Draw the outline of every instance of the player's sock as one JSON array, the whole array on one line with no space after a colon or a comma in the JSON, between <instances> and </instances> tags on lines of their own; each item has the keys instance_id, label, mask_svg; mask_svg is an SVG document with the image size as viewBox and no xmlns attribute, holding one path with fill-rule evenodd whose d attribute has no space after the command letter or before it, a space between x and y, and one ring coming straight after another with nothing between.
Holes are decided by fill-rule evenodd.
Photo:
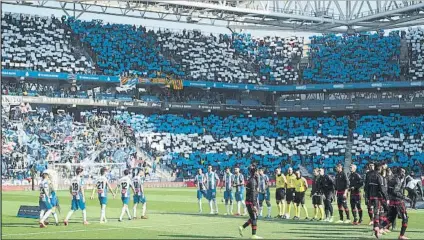
<instances>
[{"instance_id":1,"label":"player's sock","mask_svg":"<svg viewBox=\"0 0 424 240\"><path fill-rule=\"evenodd\" d=\"M318 209L315 205L314 207L314 219L317 219L318 215Z\"/></svg>"},{"instance_id":2,"label":"player's sock","mask_svg":"<svg viewBox=\"0 0 424 240\"><path fill-rule=\"evenodd\" d=\"M282 211L281 215L283 216L285 214L286 208L286 202L284 201L282 201Z\"/></svg>"},{"instance_id":3,"label":"player's sock","mask_svg":"<svg viewBox=\"0 0 424 240\"><path fill-rule=\"evenodd\" d=\"M137 205L136 203L133 207L133 217L136 218Z\"/></svg>"},{"instance_id":4,"label":"player's sock","mask_svg":"<svg viewBox=\"0 0 424 240\"><path fill-rule=\"evenodd\" d=\"M43 224L50 215L52 211L51 209L47 211L44 215L41 220L41 221Z\"/></svg>"},{"instance_id":5,"label":"player's sock","mask_svg":"<svg viewBox=\"0 0 424 240\"><path fill-rule=\"evenodd\" d=\"M65 219L65 222L67 222L74 212L72 209L71 211L69 211Z\"/></svg>"},{"instance_id":6,"label":"player's sock","mask_svg":"<svg viewBox=\"0 0 424 240\"><path fill-rule=\"evenodd\" d=\"M213 213L213 203L211 199L209 202L210 209L210 213Z\"/></svg>"},{"instance_id":7,"label":"player's sock","mask_svg":"<svg viewBox=\"0 0 424 240\"><path fill-rule=\"evenodd\" d=\"M142 207L142 217L144 217L146 213L146 209L147 207L145 202Z\"/></svg>"},{"instance_id":8,"label":"player's sock","mask_svg":"<svg viewBox=\"0 0 424 240\"><path fill-rule=\"evenodd\" d=\"M352 215L354 219L354 222L357 222L357 210L356 209L352 209Z\"/></svg>"},{"instance_id":9,"label":"player's sock","mask_svg":"<svg viewBox=\"0 0 424 240\"><path fill-rule=\"evenodd\" d=\"M282 208L281 203L277 203L278 215L281 216L282 215L281 212L281 206Z\"/></svg>"},{"instance_id":10,"label":"player's sock","mask_svg":"<svg viewBox=\"0 0 424 240\"><path fill-rule=\"evenodd\" d=\"M103 203L101 209L101 214L100 221L105 221L106 217L105 214L105 207L106 207Z\"/></svg>"},{"instance_id":11,"label":"player's sock","mask_svg":"<svg viewBox=\"0 0 424 240\"><path fill-rule=\"evenodd\" d=\"M272 209L271 205L267 207L268 211L267 216L270 217L271 215L271 207Z\"/></svg>"},{"instance_id":12,"label":"player's sock","mask_svg":"<svg viewBox=\"0 0 424 240\"><path fill-rule=\"evenodd\" d=\"M292 204L288 203L288 210L287 214L290 215L291 211Z\"/></svg>"},{"instance_id":13,"label":"player's sock","mask_svg":"<svg viewBox=\"0 0 424 240\"><path fill-rule=\"evenodd\" d=\"M320 207L319 208L321 214L321 218L323 221L325 214L324 209L322 206Z\"/></svg>"},{"instance_id":14,"label":"player's sock","mask_svg":"<svg viewBox=\"0 0 424 240\"><path fill-rule=\"evenodd\" d=\"M250 219L244 223L242 227L243 227L243 229L247 227L251 224L251 220Z\"/></svg>"},{"instance_id":15,"label":"player's sock","mask_svg":"<svg viewBox=\"0 0 424 240\"><path fill-rule=\"evenodd\" d=\"M358 209L359 216L359 220L362 221L363 215L362 209Z\"/></svg>"},{"instance_id":16,"label":"player's sock","mask_svg":"<svg viewBox=\"0 0 424 240\"><path fill-rule=\"evenodd\" d=\"M301 214L300 216L301 209L301 207L299 204L296 208L296 216L300 218Z\"/></svg>"},{"instance_id":17,"label":"player's sock","mask_svg":"<svg viewBox=\"0 0 424 240\"><path fill-rule=\"evenodd\" d=\"M82 212L83 216L83 221L86 222L87 220L87 214L85 208Z\"/></svg>"},{"instance_id":18,"label":"player's sock","mask_svg":"<svg viewBox=\"0 0 424 240\"><path fill-rule=\"evenodd\" d=\"M238 201L237 204L237 214L239 214L240 216L241 212L241 201Z\"/></svg>"},{"instance_id":19,"label":"player's sock","mask_svg":"<svg viewBox=\"0 0 424 240\"><path fill-rule=\"evenodd\" d=\"M341 221L343 221L343 210L340 210L339 208L339 216Z\"/></svg>"},{"instance_id":20,"label":"player's sock","mask_svg":"<svg viewBox=\"0 0 424 240\"><path fill-rule=\"evenodd\" d=\"M218 201L217 203L216 199L212 200L214 201L215 209L215 213L218 213Z\"/></svg>"},{"instance_id":21,"label":"player's sock","mask_svg":"<svg viewBox=\"0 0 424 240\"><path fill-rule=\"evenodd\" d=\"M347 218L347 220L350 220L350 213L348 208L346 208L345 211Z\"/></svg>"},{"instance_id":22,"label":"player's sock","mask_svg":"<svg viewBox=\"0 0 424 240\"><path fill-rule=\"evenodd\" d=\"M242 203L244 210L244 215L247 215L247 209L246 205L244 201L242 201Z\"/></svg>"},{"instance_id":23,"label":"player's sock","mask_svg":"<svg viewBox=\"0 0 424 240\"><path fill-rule=\"evenodd\" d=\"M296 204L294 204L295 216L299 216L297 214L297 210L298 208ZM289 214L290 212L290 205L289 207Z\"/></svg>"},{"instance_id":24,"label":"player's sock","mask_svg":"<svg viewBox=\"0 0 424 240\"><path fill-rule=\"evenodd\" d=\"M40 218L39 216L40 223L43 217L44 217L45 211L44 210L40 210Z\"/></svg>"},{"instance_id":25,"label":"player's sock","mask_svg":"<svg viewBox=\"0 0 424 240\"><path fill-rule=\"evenodd\" d=\"M129 208L127 205L126 209L126 213L127 213L129 219L131 219L130 210L129 212Z\"/></svg>"},{"instance_id":26,"label":"player's sock","mask_svg":"<svg viewBox=\"0 0 424 240\"><path fill-rule=\"evenodd\" d=\"M230 208L229 206L230 212L231 216L233 213L233 203L230 203Z\"/></svg>"},{"instance_id":27,"label":"player's sock","mask_svg":"<svg viewBox=\"0 0 424 240\"><path fill-rule=\"evenodd\" d=\"M305 212L306 216L306 218L310 218L309 217L308 211L306 205L303 204L302 206Z\"/></svg>"},{"instance_id":28,"label":"player's sock","mask_svg":"<svg viewBox=\"0 0 424 240\"><path fill-rule=\"evenodd\" d=\"M119 218L119 220L123 221L122 220L122 219L125 213L125 209L126 211L125 207L122 207L121 214Z\"/></svg>"},{"instance_id":29,"label":"player's sock","mask_svg":"<svg viewBox=\"0 0 424 240\"><path fill-rule=\"evenodd\" d=\"M55 220L55 223L58 224L59 222L58 221L58 217L56 212L53 212L52 214Z\"/></svg>"},{"instance_id":30,"label":"player's sock","mask_svg":"<svg viewBox=\"0 0 424 240\"><path fill-rule=\"evenodd\" d=\"M202 203L201 199L198 200L199 212L202 212Z\"/></svg>"},{"instance_id":31,"label":"player's sock","mask_svg":"<svg viewBox=\"0 0 424 240\"><path fill-rule=\"evenodd\" d=\"M259 216L263 216L263 208L264 207L260 206L260 212Z\"/></svg>"},{"instance_id":32,"label":"player's sock","mask_svg":"<svg viewBox=\"0 0 424 240\"><path fill-rule=\"evenodd\" d=\"M225 205L226 209L226 213L229 214L229 205L227 204Z\"/></svg>"}]
</instances>

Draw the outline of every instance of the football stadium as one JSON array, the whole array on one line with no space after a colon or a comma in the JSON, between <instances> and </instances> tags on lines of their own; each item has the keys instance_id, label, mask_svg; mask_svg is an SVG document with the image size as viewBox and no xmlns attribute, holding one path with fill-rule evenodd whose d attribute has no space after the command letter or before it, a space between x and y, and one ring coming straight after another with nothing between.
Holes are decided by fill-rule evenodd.
<instances>
[{"instance_id":1,"label":"football stadium","mask_svg":"<svg viewBox=\"0 0 424 240\"><path fill-rule=\"evenodd\" d=\"M89 0L58 0L54 1L2 0L1 5L1 213L1 239L336 239L424 239L424 2L404 0L224 0L220 1L182 0L93 1Z\"/></svg>"}]
</instances>

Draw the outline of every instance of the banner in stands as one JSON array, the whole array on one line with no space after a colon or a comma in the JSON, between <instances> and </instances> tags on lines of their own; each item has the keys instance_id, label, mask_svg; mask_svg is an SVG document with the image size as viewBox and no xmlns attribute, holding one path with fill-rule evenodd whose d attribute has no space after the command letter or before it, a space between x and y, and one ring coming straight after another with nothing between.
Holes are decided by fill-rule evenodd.
<instances>
[{"instance_id":1,"label":"banner in stands","mask_svg":"<svg viewBox=\"0 0 424 240\"><path fill-rule=\"evenodd\" d=\"M358 83L336 84L318 84L296 85L284 85L280 86L264 85L242 84L220 83L211 82L191 81L183 81L183 85L186 87L211 88L231 89L242 90L266 91L285 92L295 92L308 91L339 89L365 89L388 88L409 88L419 86L424 86L424 81L408 82L409 81L401 82L393 82L371 83Z\"/></svg>"},{"instance_id":2,"label":"banner in stands","mask_svg":"<svg viewBox=\"0 0 424 240\"><path fill-rule=\"evenodd\" d=\"M338 89L352 90L356 89L397 88L408 88L424 86L424 81L404 81L400 82L362 83L330 84L318 84L296 85L284 85L278 86L268 85L238 84L215 82L194 81L182 80L182 86L181 84L181 80L172 81L171 79L163 78L155 78L151 79L143 78L138 78L138 84L162 84L169 85L173 82L173 87L177 89L181 89L184 87L211 88L242 90L281 92L299 92L316 91ZM79 74L57 73L46 72L28 71L6 69L2 70L2 77L23 77L43 79L71 80L82 81L110 82L113 83L121 83L120 77L116 76L91 75Z\"/></svg>"},{"instance_id":3,"label":"banner in stands","mask_svg":"<svg viewBox=\"0 0 424 240\"><path fill-rule=\"evenodd\" d=\"M29 218L38 219L40 216L40 210L38 206L31 206L21 205L18 211L17 217L25 218Z\"/></svg>"},{"instance_id":4,"label":"banner in stands","mask_svg":"<svg viewBox=\"0 0 424 240\"><path fill-rule=\"evenodd\" d=\"M275 110L274 107L270 106L223 106L223 110L230 111L256 111L267 112L271 112Z\"/></svg>"},{"instance_id":5,"label":"banner in stands","mask_svg":"<svg viewBox=\"0 0 424 240\"><path fill-rule=\"evenodd\" d=\"M67 80L72 80L74 79L78 81L85 81L106 82L114 82L119 83L120 81L119 77L115 76L92 75L78 74L58 73L46 72L30 71L3 69L2 74L3 77L20 77L48 79Z\"/></svg>"}]
</instances>

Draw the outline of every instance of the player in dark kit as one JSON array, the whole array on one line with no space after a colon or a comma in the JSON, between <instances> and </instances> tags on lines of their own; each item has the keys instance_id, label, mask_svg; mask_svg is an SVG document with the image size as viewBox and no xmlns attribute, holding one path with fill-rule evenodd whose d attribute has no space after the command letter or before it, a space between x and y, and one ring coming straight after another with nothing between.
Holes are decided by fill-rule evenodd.
<instances>
[{"instance_id":1,"label":"player in dark kit","mask_svg":"<svg viewBox=\"0 0 424 240\"><path fill-rule=\"evenodd\" d=\"M322 189L324 196L324 205L325 213L326 217L324 221L329 222L333 222L333 208L332 203L334 199L334 190L335 190L334 186L334 182L332 178L329 175L325 174L324 169L320 167L320 174L322 178L321 185L320 189Z\"/></svg>"},{"instance_id":2,"label":"player in dark kit","mask_svg":"<svg viewBox=\"0 0 424 240\"><path fill-rule=\"evenodd\" d=\"M404 201L409 201L411 200L404 196L403 192L403 188L401 178L401 168L395 170L394 175L388 182L388 190L389 206L388 221L393 224L399 215L402 219L402 225L400 233L399 239L409 239L405 237L405 232L407 228L408 218Z\"/></svg>"},{"instance_id":3,"label":"player in dark kit","mask_svg":"<svg viewBox=\"0 0 424 240\"><path fill-rule=\"evenodd\" d=\"M258 177L259 179L258 172L255 165L251 165L249 169L249 173L250 175L248 181L246 185L246 201L245 199L247 209L249 214L249 219L248 221L244 223L244 225L239 227L239 232L242 237L243 235L243 230L249 226L250 224L252 228L252 239L261 239L261 237L257 236L256 233L257 228L258 210L258 186L259 188Z\"/></svg>"},{"instance_id":4,"label":"player in dark kit","mask_svg":"<svg viewBox=\"0 0 424 240\"><path fill-rule=\"evenodd\" d=\"M373 162L370 162L368 165L364 179L364 195L365 203L367 207L368 214L370 219L370 221L369 225L373 225L373 211L371 203L370 205L369 197L367 194L368 190L368 186L367 181L368 183L369 174L371 174L371 172L375 170L375 166Z\"/></svg>"},{"instance_id":5,"label":"player in dark kit","mask_svg":"<svg viewBox=\"0 0 424 240\"><path fill-rule=\"evenodd\" d=\"M373 230L376 237L379 238L380 236L379 220L379 215L382 201L387 201L387 194L384 190L383 185L383 178L380 173L383 166L376 166L377 170L373 170L368 173L365 185L366 187L366 195L369 199L369 203L373 210Z\"/></svg>"},{"instance_id":6,"label":"player in dark kit","mask_svg":"<svg viewBox=\"0 0 424 240\"><path fill-rule=\"evenodd\" d=\"M353 224L356 225L361 224L363 216L361 204L361 200L360 189L363 185L363 181L361 176L356 172L357 168L357 166L353 164L350 166L351 173L349 177L350 187L349 189L350 193L350 203L354 220ZM359 214L359 220L358 222L357 214Z\"/></svg>"},{"instance_id":7,"label":"player in dark kit","mask_svg":"<svg viewBox=\"0 0 424 240\"><path fill-rule=\"evenodd\" d=\"M347 204L347 195L350 183L346 173L343 172L343 168L341 164L339 164L335 167L337 172L335 181L337 198L337 203L339 211L340 221L339 219L338 223L350 223L350 215L349 210ZM346 213L347 218L344 222L343 220L343 211Z\"/></svg>"},{"instance_id":8,"label":"player in dark kit","mask_svg":"<svg viewBox=\"0 0 424 240\"><path fill-rule=\"evenodd\" d=\"M314 217L310 220L313 221L320 221L324 220L323 198L323 193L321 188L323 179L324 178L320 175L318 167L313 172L315 177L312 186L311 196L312 198L312 202L314 209ZM320 215L318 218L318 214Z\"/></svg>"},{"instance_id":9,"label":"player in dark kit","mask_svg":"<svg viewBox=\"0 0 424 240\"><path fill-rule=\"evenodd\" d=\"M390 233L389 229L384 228L389 224L388 217L389 206L387 201L382 201L379 216L380 230L380 234L387 234L389 231ZM388 173L389 169L386 163L382 163L381 165L380 174L382 177L383 182L382 186L383 192L387 193L388 191L388 176L387 171Z\"/></svg>"}]
</instances>

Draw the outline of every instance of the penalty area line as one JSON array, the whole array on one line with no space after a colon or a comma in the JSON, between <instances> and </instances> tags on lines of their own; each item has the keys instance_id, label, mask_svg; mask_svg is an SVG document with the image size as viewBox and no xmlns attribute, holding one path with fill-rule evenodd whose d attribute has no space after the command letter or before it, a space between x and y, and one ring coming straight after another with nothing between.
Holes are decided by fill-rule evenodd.
<instances>
[{"instance_id":1,"label":"penalty area line","mask_svg":"<svg viewBox=\"0 0 424 240\"><path fill-rule=\"evenodd\" d=\"M85 232L106 231L110 230L131 229L135 229L154 228L158 226L159 225L147 225L145 226L136 226L130 227L132 226L125 227L127 226L117 227L102 228L92 229L88 229L68 230L59 231L45 232L40 231L38 232L22 233L8 234L2 234L2 237L15 236L28 236L32 235L51 234L70 233L81 232ZM183 224L165 225L161 225L159 226L166 227L175 227L184 226L201 225L205 225L219 223L223 223L222 219L221 221L212 222L196 223Z\"/></svg>"}]
</instances>

